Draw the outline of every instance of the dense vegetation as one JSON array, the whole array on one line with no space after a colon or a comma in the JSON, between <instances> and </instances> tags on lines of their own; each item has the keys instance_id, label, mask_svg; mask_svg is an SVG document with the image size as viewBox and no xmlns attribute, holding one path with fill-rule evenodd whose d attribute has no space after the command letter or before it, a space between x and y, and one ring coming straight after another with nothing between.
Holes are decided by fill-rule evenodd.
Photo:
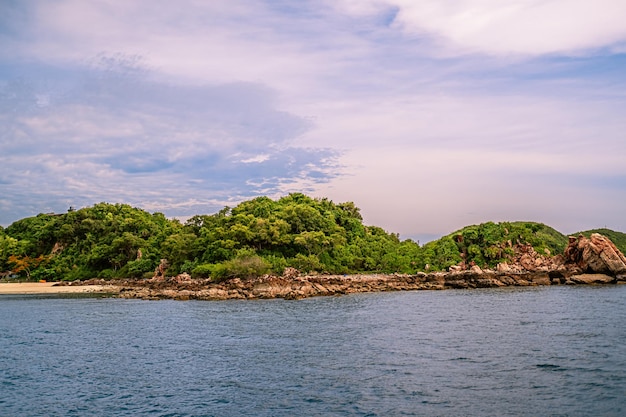
<instances>
[{"instance_id":1,"label":"dense vegetation","mask_svg":"<svg viewBox=\"0 0 626 417\"><path fill-rule=\"evenodd\" d=\"M360 271L415 272L420 247L411 241L400 242L397 235L388 233L378 227L363 225L359 209L352 203L336 204L326 199L313 199L301 194L292 194L276 201L263 197L244 202L232 209L226 208L215 214L194 216L183 224L176 220L169 220L159 213L153 214L125 205L104 203L59 215L45 214L19 220L0 232L0 270L13 270L34 279L81 279L95 277L139 277L151 274L161 259L167 259L170 265L168 274L187 272L193 275L220 278L255 275L271 272L280 273L288 266L304 271L315 271L327 273L346 273Z\"/></svg>"},{"instance_id":2,"label":"dense vegetation","mask_svg":"<svg viewBox=\"0 0 626 417\"><path fill-rule=\"evenodd\" d=\"M506 222L498 223L489 222L478 225L468 226L436 241L428 243L423 247L423 258L429 261L437 270L461 263L492 267L499 263L508 261L514 256L514 246L521 244L530 244L539 253L547 255L562 253L567 245L568 240L566 236L552 228L540 223L526 222Z\"/></svg>"},{"instance_id":3,"label":"dense vegetation","mask_svg":"<svg viewBox=\"0 0 626 417\"><path fill-rule=\"evenodd\" d=\"M276 200L261 196L211 215L196 215L184 223L126 205L102 203L86 208L61 214L44 214L19 220L4 229L0 227L0 271L8 271L33 280L69 280L93 278L150 277L162 258L169 262L168 276L186 272L197 277L211 277L217 280L236 276L244 278L269 273L281 274L285 267L293 267L301 271L340 274L360 272L389 272L412 273L425 270L442 270L462 262L486 267L511 258L516 243L530 243L540 253L561 253L568 239L553 229L541 224L528 222L492 223L470 226L421 247L411 240L401 241L397 234L389 233L378 227L364 225L358 208L352 202L337 204L327 199L314 199L297 192Z\"/></svg>"}]
</instances>

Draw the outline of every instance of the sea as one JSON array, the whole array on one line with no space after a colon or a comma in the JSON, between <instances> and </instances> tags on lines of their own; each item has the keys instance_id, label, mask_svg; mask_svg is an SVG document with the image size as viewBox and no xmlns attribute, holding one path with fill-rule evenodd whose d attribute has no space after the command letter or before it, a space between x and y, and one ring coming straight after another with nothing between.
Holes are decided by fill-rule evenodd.
<instances>
[{"instance_id":1,"label":"sea","mask_svg":"<svg viewBox=\"0 0 626 417\"><path fill-rule=\"evenodd\" d=\"M626 416L626 285L616 286L571 286L373 293L297 300L151 301L79 296L0 296L0 416Z\"/></svg>"}]
</instances>

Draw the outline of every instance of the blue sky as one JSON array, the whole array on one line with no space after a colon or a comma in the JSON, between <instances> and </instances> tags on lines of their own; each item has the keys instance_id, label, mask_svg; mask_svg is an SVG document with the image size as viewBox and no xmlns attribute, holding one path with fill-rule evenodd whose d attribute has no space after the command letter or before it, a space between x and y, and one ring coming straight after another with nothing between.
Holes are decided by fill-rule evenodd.
<instances>
[{"instance_id":1,"label":"blue sky","mask_svg":"<svg viewBox=\"0 0 626 417\"><path fill-rule=\"evenodd\" d=\"M604 226L626 232L626 24L626 3L622 0L509 0L364 0L180 2L152 1L0 1L0 224L5 226L22 217L103 202L121 202L178 217L213 212L259 194L277 197L295 191L340 202L354 201L368 223L423 241L484 221L532 220L546 223L565 233Z\"/></svg>"}]
</instances>

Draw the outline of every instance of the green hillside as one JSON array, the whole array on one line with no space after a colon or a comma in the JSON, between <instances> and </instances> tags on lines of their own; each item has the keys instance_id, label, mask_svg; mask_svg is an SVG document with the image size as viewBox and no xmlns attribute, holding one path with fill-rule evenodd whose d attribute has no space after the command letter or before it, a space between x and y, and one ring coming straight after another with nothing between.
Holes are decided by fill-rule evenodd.
<instances>
[{"instance_id":1,"label":"green hillside","mask_svg":"<svg viewBox=\"0 0 626 417\"><path fill-rule=\"evenodd\" d=\"M424 268L428 265L430 269L441 270L464 261L469 264L473 263L482 267L492 267L500 262L509 261L514 253L513 246L517 244L530 244L539 253L552 255L563 252L568 242L567 237L554 229L541 223L527 222L504 222L500 223L488 222L482 224L469 226L427 244L423 246L422 263L420 267Z\"/></svg>"},{"instance_id":2,"label":"green hillside","mask_svg":"<svg viewBox=\"0 0 626 417\"><path fill-rule=\"evenodd\" d=\"M226 208L215 214L194 216L183 224L176 220L169 220L159 213L152 214L129 205L101 203L94 206L62 214L44 214L20 220L0 231L0 271L12 271L30 279L69 280L97 277L109 278L150 276L163 257L170 262L169 275L186 272L196 276L209 276L220 279L236 276L251 276L270 272L281 273L285 267L293 267L301 271L315 271L325 273L347 273L365 271L396 272L415 272L420 247L410 240L401 242L396 234L389 233L378 227L363 225L359 210L352 202L336 204L327 199L313 199L298 192L277 200L261 197L246 201L231 209Z\"/></svg>"},{"instance_id":3,"label":"green hillside","mask_svg":"<svg viewBox=\"0 0 626 417\"><path fill-rule=\"evenodd\" d=\"M529 222L490 222L466 227L421 247L411 240L401 241L397 234L387 232L380 227L364 225L358 208L352 203L335 203L327 199L314 199L298 192L276 200L259 197L210 215L196 215L184 223L123 204L100 203L93 206L61 214L42 214L17 221L6 228L0 227L0 271L1 275L18 274L26 279L67 280L95 278L150 277L162 258L169 261L168 276L186 272L197 277L211 277L217 280L238 276L243 278L268 273L280 274L288 266L303 272L343 274L363 272L408 273L445 270L452 265L463 263L493 268L497 263L511 260L516 244L531 244L539 254L561 254L567 244L567 237L545 224ZM609 237L622 251L626 253L626 234L605 229L583 232L586 236L596 231Z\"/></svg>"}]
</instances>

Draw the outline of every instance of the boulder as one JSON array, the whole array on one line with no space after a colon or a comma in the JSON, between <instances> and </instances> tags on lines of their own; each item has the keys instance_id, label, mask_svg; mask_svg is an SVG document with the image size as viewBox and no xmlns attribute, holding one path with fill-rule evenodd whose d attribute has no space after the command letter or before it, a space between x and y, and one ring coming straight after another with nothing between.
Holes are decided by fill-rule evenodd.
<instances>
[{"instance_id":1,"label":"boulder","mask_svg":"<svg viewBox=\"0 0 626 417\"><path fill-rule=\"evenodd\" d=\"M475 265L474 265L470 268L470 272L474 273L475 274L482 274L483 272L483 271L479 266Z\"/></svg>"},{"instance_id":2,"label":"boulder","mask_svg":"<svg viewBox=\"0 0 626 417\"><path fill-rule=\"evenodd\" d=\"M545 272L560 268L563 264L562 256L550 256L548 251L543 254L537 253L531 244L521 244L519 242L513 246L514 254L507 262L498 264L496 268L497 272L505 274L515 273L538 272Z\"/></svg>"},{"instance_id":3,"label":"boulder","mask_svg":"<svg viewBox=\"0 0 626 417\"><path fill-rule=\"evenodd\" d=\"M614 276L626 274L626 258L613 243L606 237L594 232L589 239L581 235L577 237L570 237L569 242L564 254L566 263L574 264L580 268L586 273L596 273Z\"/></svg>"},{"instance_id":4,"label":"boulder","mask_svg":"<svg viewBox=\"0 0 626 417\"><path fill-rule=\"evenodd\" d=\"M153 274L152 280L158 281L161 280L165 280L167 270L169 267L169 262L165 259L161 259L159 264L155 269L154 276Z\"/></svg>"},{"instance_id":5,"label":"boulder","mask_svg":"<svg viewBox=\"0 0 626 417\"><path fill-rule=\"evenodd\" d=\"M286 279L293 279L297 278L300 274L300 272L296 269L292 267L286 267L283 272L282 277Z\"/></svg>"},{"instance_id":6,"label":"boulder","mask_svg":"<svg viewBox=\"0 0 626 417\"><path fill-rule=\"evenodd\" d=\"M192 280L191 276L188 273L184 272L174 277L172 281L175 283L179 284L191 282Z\"/></svg>"},{"instance_id":7,"label":"boulder","mask_svg":"<svg viewBox=\"0 0 626 417\"><path fill-rule=\"evenodd\" d=\"M579 275L574 275L570 277L570 280L578 284L607 284L615 282L615 278L604 274L581 274Z\"/></svg>"}]
</instances>

